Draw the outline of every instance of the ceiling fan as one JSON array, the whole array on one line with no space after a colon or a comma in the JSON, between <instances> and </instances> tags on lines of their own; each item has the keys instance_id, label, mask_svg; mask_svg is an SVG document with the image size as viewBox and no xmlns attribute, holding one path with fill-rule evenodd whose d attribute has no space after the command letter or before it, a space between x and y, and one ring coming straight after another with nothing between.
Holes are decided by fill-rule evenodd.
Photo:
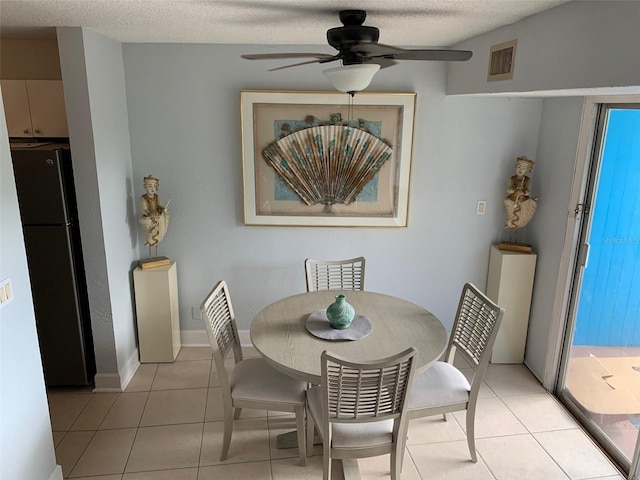
<instances>
[{"instance_id":1,"label":"ceiling fan","mask_svg":"<svg viewBox=\"0 0 640 480\"><path fill-rule=\"evenodd\" d=\"M379 28L363 25L366 18L366 10L341 10L339 16L342 26L329 29L326 34L328 43L339 52L335 55L320 53L289 53L245 54L242 58L253 60L278 59L293 59L312 58L305 61L269 69L273 71L308 64L341 61L343 66L323 71L329 78L337 89L353 94L367 87L373 76L379 68L384 68L397 64L396 60L457 61L465 61L471 58L473 52L464 50L430 49L406 49L378 43L379 35Z\"/></svg>"}]
</instances>

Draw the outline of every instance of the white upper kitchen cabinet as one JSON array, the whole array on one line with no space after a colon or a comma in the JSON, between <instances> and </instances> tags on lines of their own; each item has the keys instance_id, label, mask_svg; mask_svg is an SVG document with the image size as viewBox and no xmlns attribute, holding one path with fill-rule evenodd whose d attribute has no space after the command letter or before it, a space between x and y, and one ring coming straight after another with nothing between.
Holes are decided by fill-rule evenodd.
<instances>
[{"instance_id":1,"label":"white upper kitchen cabinet","mask_svg":"<svg viewBox=\"0 0 640 480\"><path fill-rule=\"evenodd\" d=\"M68 131L62 81L58 80L2 80L1 84L9 137L37 138L62 137L68 137Z\"/></svg>"}]
</instances>

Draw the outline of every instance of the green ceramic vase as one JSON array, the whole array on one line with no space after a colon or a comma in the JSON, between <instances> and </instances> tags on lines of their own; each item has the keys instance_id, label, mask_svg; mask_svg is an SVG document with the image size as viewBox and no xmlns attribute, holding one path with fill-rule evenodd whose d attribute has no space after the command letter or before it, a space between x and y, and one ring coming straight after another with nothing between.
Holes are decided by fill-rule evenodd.
<instances>
[{"instance_id":1,"label":"green ceramic vase","mask_svg":"<svg viewBox=\"0 0 640 480\"><path fill-rule=\"evenodd\" d=\"M332 328L339 329L345 329L349 327L355 315L354 307L348 303L347 303L345 295L340 294L335 297L336 301L326 308L326 313L327 317Z\"/></svg>"}]
</instances>

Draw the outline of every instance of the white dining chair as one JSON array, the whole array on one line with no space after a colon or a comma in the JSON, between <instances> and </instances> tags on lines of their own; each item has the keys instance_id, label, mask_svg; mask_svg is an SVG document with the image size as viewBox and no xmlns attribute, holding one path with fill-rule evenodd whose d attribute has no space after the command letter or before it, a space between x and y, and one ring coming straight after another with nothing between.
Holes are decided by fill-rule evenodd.
<instances>
[{"instance_id":1,"label":"white dining chair","mask_svg":"<svg viewBox=\"0 0 640 480\"><path fill-rule=\"evenodd\" d=\"M405 447L407 394L411 387L417 349L410 348L398 354L384 359L358 363L324 351L321 356L321 385L307 390L307 411L308 415L307 440L308 455L312 455L314 424L323 442L323 480L331 479L331 459L352 459L390 454L391 480L400 479L402 451Z\"/></svg>"},{"instance_id":2,"label":"white dining chair","mask_svg":"<svg viewBox=\"0 0 640 480\"><path fill-rule=\"evenodd\" d=\"M442 414L445 421L449 412L466 410L466 435L472 461L477 462L475 446L475 414L478 395L488 365L492 350L505 310L493 302L473 284L467 283L463 288L444 360L437 362L425 371L415 375L412 389L409 396L408 411L410 419ZM453 363L456 354L461 356L474 371L470 383L465 376Z\"/></svg>"},{"instance_id":3,"label":"white dining chair","mask_svg":"<svg viewBox=\"0 0 640 480\"><path fill-rule=\"evenodd\" d=\"M239 418L242 408L289 412L294 412L296 417L299 455L301 465L306 465L305 405L306 401L305 394L307 383L288 376L274 369L262 358L253 358L243 359L235 318L226 282L221 280L207 296L201 305L200 309L207 331L222 391L224 415L224 425L223 442L220 460L224 461L228 454L233 428L233 420ZM225 359L229 351L233 351L234 365L229 374L225 366Z\"/></svg>"},{"instance_id":4,"label":"white dining chair","mask_svg":"<svg viewBox=\"0 0 640 480\"><path fill-rule=\"evenodd\" d=\"M365 259L363 256L344 260L323 260L305 259L305 266L307 290L309 292L321 290L353 290L360 291L364 290L365 268Z\"/></svg>"}]
</instances>

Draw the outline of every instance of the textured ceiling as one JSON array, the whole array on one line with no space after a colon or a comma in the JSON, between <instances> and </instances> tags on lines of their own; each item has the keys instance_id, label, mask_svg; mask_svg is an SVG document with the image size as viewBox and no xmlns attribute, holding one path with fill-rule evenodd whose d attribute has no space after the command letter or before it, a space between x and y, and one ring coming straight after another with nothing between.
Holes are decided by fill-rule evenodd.
<instances>
[{"instance_id":1,"label":"textured ceiling","mask_svg":"<svg viewBox=\"0 0 640 480\"><path fill-rule=\"evenodd\" d=\"M368 13L365 24L380 28L380 43L408 46L448 46L569 1L565 0L355 0L348 2L341 0L104 0L0 0L0 32L3 36L17 38L54 36L54 26L79 26L88 27L106 36L123 42L148 43L307 44L320 45L326 42L326 29L340 25L337 13L343 9L365 9Z\"/></svg>"}]
</instances>

